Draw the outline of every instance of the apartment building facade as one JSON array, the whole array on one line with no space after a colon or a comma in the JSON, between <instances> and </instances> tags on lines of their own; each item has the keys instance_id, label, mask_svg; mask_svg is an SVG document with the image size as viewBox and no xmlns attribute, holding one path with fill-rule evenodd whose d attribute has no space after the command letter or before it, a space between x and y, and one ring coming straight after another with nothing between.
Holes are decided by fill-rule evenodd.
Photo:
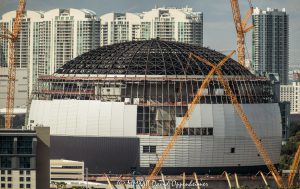
<instances>
[{"instance_id":1,"label":"apartment building facade","mask_svg":"<svg viewBox=\"0 0 300 189\"><path fill-rule=\"evenodd\" d=\"M15 64L21 68L28 68L28 75L29 91L30 93L36 84L38 76L52 73L66 62L74 58L83 53L100 46L100 21L95 12L85 9L71 9L54 9L46 12L36 11L26 11L22 19L20 35L20 38L15 47L16 55ZM9 49L8 48L8 40L3 40L0 45L0 54L2 66L7 66ZM15 19L15 11L11 11L3 15L0 24L3 24L7 29L12 29L13 20Z\"/></svg>"},{"instance_id":2,"label":"apartment building facade","mask_svg":"<svg viewBox=\"0 0 300 189\"><path fill-rule=\"evenodd\" d=\"M100 17L101 21L101 46L127 41L138 40L144 40L156 38L160 38L161 40L176 41L203 46L203 12L194 12L192 8L178 8L172 7L170 8L155 8L149 11L146 11L142 13L109 13Z\"/></svg>"},{"instance_id":3,"label":"apartment building facade","mask_svg":"<svg viewBox=\"0 0 300 189\"><path fill-rule=\"evenodd\" d=\"M284 85L288 84L289 53L289 17L284 8L281 10L268 8L264 10L255 7L253 15L254 24L252 45L253 49L253 53L252 54L254 71L259 74L266 72L267 73L278 73L280 78L280 83Z\"/></svg>"},{"instance_id":4,"label":"apartment building facade","mask_svg":"<svg viewBox=\"0 0 300 189\"><path fill-rule=\"evenodd\" d=\"M292 82L292 84L290 85L281 85L280 88L280 101L285 101L290 102L291 114L300 114L300 82Z\"/></svg>"}]
</instances>

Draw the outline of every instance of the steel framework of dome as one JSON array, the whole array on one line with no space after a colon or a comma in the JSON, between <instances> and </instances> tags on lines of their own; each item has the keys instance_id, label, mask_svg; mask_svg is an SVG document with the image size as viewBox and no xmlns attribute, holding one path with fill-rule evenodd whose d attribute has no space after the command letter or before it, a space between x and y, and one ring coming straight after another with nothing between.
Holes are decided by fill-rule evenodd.
<instances>
[{"instance_id":1,"label":"steel framework of dome","mask_svg":"<svg viewBox=\"0 0 300 189\"><path fill-rule=\"evenodd\" d=\"M194 97L197 90L208 73L211 68L193 57L189 57L191 53L201 57L215 64L225 57L225 55L210 49L188 44L152 39L152 40L128 42L101 47L86 53L68 62L57 70L55 74L48 76L43 76L39 78L39 86L36 94L38 99L76 99L110 101L132 103L141 105L176 106L180 104L185 106L191 102ZM262 77L258 77L252 74L245 68L232 59L229 59L221 68L222 73L229 82L240 103L268 103L273 101L270 83L268 79ZM213 76L209 86L204 90L203 97L199 103L228 104L230 102L216 76Z\"/></svg>"},{"instance_id":2,"label":"steel framework of dome","mask_svg":"<svg viewBox=\"0 0 300 189\"><path fill-rule=\"evenodd\" d=\"M128 42L101 47L86 53L70 61L59 69L56 73L63 74L113 74L136 75L207 75L211 68L198 60L193 59L189 59L189 54L193 53L202 57L216 64L224 57L224 55L216 51L207 48L175 42L165 41L154 39L155 40L138 41ZM221 68L224 75L251 75L249 71L235 61L231 59Z\"/></svg>"}]
</instances>

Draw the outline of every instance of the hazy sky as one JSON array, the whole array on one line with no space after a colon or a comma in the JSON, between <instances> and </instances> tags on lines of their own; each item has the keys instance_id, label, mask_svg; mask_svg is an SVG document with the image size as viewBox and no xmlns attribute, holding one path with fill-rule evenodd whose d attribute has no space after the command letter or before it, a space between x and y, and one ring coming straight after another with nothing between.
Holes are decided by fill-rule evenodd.
<instances>
[{"instance_id":1,"label":"hazy sky","mask_svg":"<svg viewBox=\"0 0 300 189\"><path fill-rule=\"evenodd\" d=\"M222 50L235 49L236 45L235 30L232 18L230 0L27 0L27 9L34 10L46 10L54 8L85 8L93 10L99 15L110 12L141 12L155 7L155 5L160 6L166 6L183 7L187 6L191 7L196 11L200 11L204 13L204 45L217 50ZM275 8L285 8L290 17L290 66L300 66L300 39L300 0L252 0L252 4L256 7L264 8L268 7ZM0 0L0 16L7 11L15 9L17 5L17 0ZM240 6L244 14L249 7L247 0L240 0ZM250 38L251 34L248 33L247 47L251 52L251 43Z\"/></svg>"}]
</instances>

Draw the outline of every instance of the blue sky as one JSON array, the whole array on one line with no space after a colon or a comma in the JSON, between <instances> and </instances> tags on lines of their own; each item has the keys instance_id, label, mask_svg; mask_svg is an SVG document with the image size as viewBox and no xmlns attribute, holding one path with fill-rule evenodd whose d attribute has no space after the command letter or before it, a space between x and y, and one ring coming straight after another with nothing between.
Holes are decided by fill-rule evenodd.
<instances>
[{"instance_id":1,"label":"blue sky","mask_svg":"<svg viewBox=\"0 0 300 189\"><path fill-rule=\"evenodd\" d=\"M214 49L221 50L235 49L236 47L235 29L233 24L230 4L230 0L27 0L27 9L34 10L46 10L54 8L85 8L93 10L99 15L109 12L141 12L155 7L155 5L160 6L167 6L184 7L187 5L196 11L200 11L204 13L204 45ZM268 7L275 8L286 8L287 13L290 15L290 65L300 67L300 40L300 0L252 0L252 4L256 7L264 8ZM0 16L7 11L15 9L17 4L17 0L0 0ZM240 0L241 12L244 14L249 7L247 0ZM248 49L251 50L250 32L249 32L247 43Z\"/></svg>"}]
</instances>

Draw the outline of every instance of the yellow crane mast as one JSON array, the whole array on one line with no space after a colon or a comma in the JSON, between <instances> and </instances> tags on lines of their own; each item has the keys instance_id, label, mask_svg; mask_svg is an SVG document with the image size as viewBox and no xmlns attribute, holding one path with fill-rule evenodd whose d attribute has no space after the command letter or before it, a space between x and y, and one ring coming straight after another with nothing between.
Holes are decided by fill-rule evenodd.
<instances>
[{"instance_id":1,"label":"yellow crane mast","mask_svg":"<svg viewBox=\"0 0 300 189\"><path fill-rule=\"evenodd\" d=\"M216 68L215 71L218 77L219 81L223 85L225 92L228 97L230 97L231 102L246 128L249 135L256 146L257 149L259 153L262 157L266 165L271 172L277 184L280 188L285 188L285 185L282 179L272 161L270 156L267 151L264 147L260 139L257 135L246 115L242 107L239 103L236 96L235 95L231 89L228 80L225 80L220 70L215 65L204 59L195 55L194 55L198 60L205 63L213 68Z\"/></svg>"},{"instance_id":2,"label":"yellow crane mast","mask_svg":"<svg viewBox=\"0 0 300 189\"><path fill-rule=\"evenodd\" d=\"M208 85L211 78L217 68L222 66L235 52L236 51L232 51L231 53L222 60L221 60L219 64L210 71L207 76L202 83L193 100L184 116L179 125L176 129L175 132L170 141L157 162L156 165L150 175L148 176L147 181L143 188L144 189L148 189L154 177L157 176L170 152L174 145L178 137L181 133L183 128L184 128L185 124L189 118L194 109L196 104L198 103L200 98L203 91L207 86Z\"/></svg>"},{"instance_id":3,"label":"yellow crane mast","mask_svg":"<svg viewBox=\"0 0 300 189\"><path fill-rule=\"evenodd\" d=\"M149 185L151 182L154 176L156 176L161 169L163 164L174 144L177 138L181 133L182 129L183 129L186 122L193 111L196 103L198 102L201 96L203 90L208 84L212 75L216 73L220 82L223 86L226 94L231 100L231 102L242 121L245 126L247 131L255 145L258 151L262 157L269 170L270 170L279 188L285 188L285 185L282 179L272 161L268 153L264 147L261 141L255 132L246 115L238 101L237 98L231 89L227 80L224 79L219 67L223 65L233 53L232 53L226 57L216 66L205 59L191 53L190 58L193 56L200 61L212 67L211 71L209 73L203 82L184 117L176 130L171 140L168 145L165 149L152 172L148 178L148 182L144 187L144 189L148 189Z\"/></svg>"},{"instance_id":4,"label":"yellow crane mast","mask_svg":"<svg viewBox=\"0 0 300 189\"><path fill-rule=\"evenodd\" d=\"M238 61L241 65L245 66L245 36L244 34L250 31L253 27L253 25L252 24L248 26L247 25L249 19L252 15L253 11L253 7L250 0L248 0L250 7L250 8L246 14L245 18L242 21L241 16L240 9L238 0L230 0L232 9L233 17L233 18L235 25L237 36L237 47Z\"/></svg>"},{"instance_id":5,"label":"yellow crane mast","mask_svg":"<svg viewBox=\"0 0 300 189\"><path fill-rule=\"evenodd\" d=\"M288 187L291 188L293 184L293 182L296 172L297 172L300 159L300 145L299 145L292 164L290 169L291 171L288 177Z\"/></svg>"},{"instance_id":6,"label":"yellow crane mast","mask_svg":"<svg viewBox=\"0 0 300 189\"><path fill-rule=\"evenodd\" d=\"M12 32L10 31L2 25L2 31L3 31L0 37L8 40L9 53L8 70L8 79L7 92L6 107L6 111L5 128L11 128L12 126L12 117L14 105L15 85L16 75L15 56L15 52L14 45L18 38L20 30L20 26L22 18L25 8L26 4L25 0L19 0L19 4L17 9L16 12L16 17L13 24L12 28Z\"/></svg>"}]
</instances>

